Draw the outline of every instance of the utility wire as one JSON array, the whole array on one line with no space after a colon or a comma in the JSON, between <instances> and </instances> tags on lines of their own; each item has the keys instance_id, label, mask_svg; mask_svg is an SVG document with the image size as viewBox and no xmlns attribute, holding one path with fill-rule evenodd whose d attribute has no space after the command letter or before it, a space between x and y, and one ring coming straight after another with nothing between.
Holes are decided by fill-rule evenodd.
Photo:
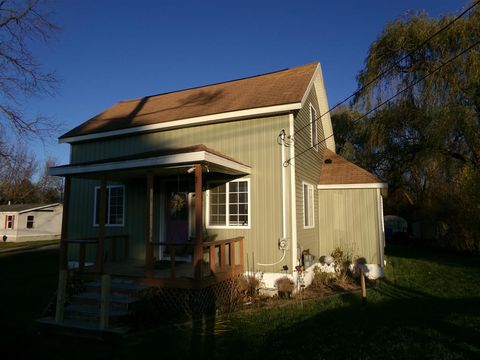
<instances>
[{"instance_id":1,"label":"utility wire","mask_svg":"<svg viewBox=\"0 0 480 360\"><path fill-rule=\"evenodd\" d=\"M317 122L325 115L329 113L367 88L375 82L391 71L404 60L411 56L427 44L428 42L455 23L458 20L480 3L480 0L478 0L466 9L460 14L456 17L450 22L441 28L430 36L414 49L406 54L405 56L398 60L389 68L385 70L379 74L365 85L353 93L321 115L296 131L292 135L288 136L291 138L308 127L310 127L313 122Z\"/></svg>"},{"instance_id":2,"label":"utility wire","mask_svg":"<svg viewBox=\"0 0 480 360\"><path fill-rule=\"evenodd\" d=\"M443 62L433 70L409 85L395 94L378 105L361 116L352 121L357 122L367 116L371 113L389 102L399 95L403 93L419 83L442 68L474 48L476 46L480 44L480 39L478 41L449 59L445 62ZM292 160L315 148L320 144L324 142L329 138L333 137L333 133L322 140L302 151L298 154L288 159L284 162L283 166L289 166Z\"/></svg>"}]
</instances>

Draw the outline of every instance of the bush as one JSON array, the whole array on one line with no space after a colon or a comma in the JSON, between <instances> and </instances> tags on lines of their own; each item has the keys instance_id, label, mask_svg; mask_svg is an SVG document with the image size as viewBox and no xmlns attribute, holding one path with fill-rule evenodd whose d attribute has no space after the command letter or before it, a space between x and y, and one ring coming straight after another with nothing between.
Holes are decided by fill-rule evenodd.
<instances>
[{"instance_id":1,"label":"bush","mask_svg":"<svg viewBox=\"0 0 480 360\"><path fill-rule=\"evenodd\" d=\"M279 297L282 298L290 298L293 291L295 287L295 283L291 279L286 276L280 278L275 281L275 287L277 288Z\"/></svg>"},{"instance_id":2,"label":"bush","mask_svg":"<svg viewBox=\"0 0 480 360\"><path fill-rule=\"evenodd\" d=\"M313 271L314 271L314 276L312 280L311 286L315 288L322 288L331 285L334 281L335 283L335 274L323 271L320 267L315 267Z\"/></svg>"},{"instance_id":3,"label":"bush","mask_svg":"<svg viewBox=\"0 0 480 360\"><path fill-rule=\"evenodd\" d=\"M243 275L239 277L238 276L237 285L238 289L240 293L244 298L248 298L249 301L258 296L258 294L260 286L260 280L255 277L256 276L248 275Z\"/></svg>"}]
</instances>

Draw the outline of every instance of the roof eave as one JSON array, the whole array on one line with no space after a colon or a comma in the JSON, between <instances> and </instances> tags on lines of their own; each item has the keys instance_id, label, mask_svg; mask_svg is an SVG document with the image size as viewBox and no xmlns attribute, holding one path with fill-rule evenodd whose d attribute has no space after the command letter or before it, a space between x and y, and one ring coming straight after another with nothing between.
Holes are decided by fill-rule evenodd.
<instances>
[{"instance_id":1,"label":"roof eave","mask_svg":"<svg viewBox=\"0 0 480 360\"><path fill-rule=\"evenodd\" d=\"M183 153L128 160L120 161L108 161L103 163L72 165L53 167L49 168L49 175L54 176L70 176L99 173L126 170L155 167L165 167L201 163L213 164L224 168L239 174L251 174L251 168L247 165L242 164L233 160L205 151L194 151L196 152Z\"/></svg>"},{"instance_id":2,"label":"roof eave","mask_svg":"<svg viewBox=\"0 0 480 360\"><path fill-rule=\"evenodd\" d=\"M138 133L143 133L178 128L188 127L203 124L215 123L252 118L259 116L273 115L277 114L286 113L302 108L302 102L295 102L297 103L284 104L265 107L242 110L208 115L171 121L116 130L68 137L59 137L59 143L71 143L95 140L105 138L123 136Z\"/></svg>"},{"instance_id":3,"label":"roof eave","mask_svg":"<svg viewBox=\"0 0 480 360\"><path fill-rule=\"evenodd\" d=\"M381 182L377 182L375 183L352 183L344 184L346 183L332 184L321 184L317 185L317 189L321 190L342 189L370 189L372 188L387 189L389 184Z\"/></svg>"}]
</instances>

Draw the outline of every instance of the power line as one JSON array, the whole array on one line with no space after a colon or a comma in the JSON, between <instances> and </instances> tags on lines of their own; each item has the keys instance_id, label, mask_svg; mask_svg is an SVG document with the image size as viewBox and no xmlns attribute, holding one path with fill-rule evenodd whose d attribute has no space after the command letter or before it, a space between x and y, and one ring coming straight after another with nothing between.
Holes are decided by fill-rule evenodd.
<instances>
[{"instance_id":1,"label":"power line","mask_svg":"<svg viewBox=\"0 0 480 360\"><path fill-rule=\"evenodd\" d=\"M437 67L430 72L425 75L412 83L389 98L378 105L361 116L352 121L357 122L367 116L374 111L386 104L392 100L396 97L408 90L439 70L464 54L471 50L476 46L480 44L480 40L479 40L464 50L454 56L445 62L443 62ZM333 132L332 134L320 141L304 150L298 154L286 160L283 165L288 166L292 160L315 148L320 144L324 142L329 138L333 137Z\"/></svg>"},{"instance_id":2,"label":"power line","mask_svg":"<svg viewBox=\"0 0 480 360\"><path fill-rule=\"evenodd\" d=\"M424 46L431 40L439 34L444 31L452 25L458 20L480 3L480 0L478 0L466 9L459 15L450 22L438 30L430 36L419 45L413 50L407 53L405 56L398 60L390 67L379 74L365 85L328 110L324 113L296 131L289 138L295 137L295 135L302 131L306 128L310 126L315 122L318 122L325 115L331 112L341 105L355 96L360 93L385 75L390 72L399 64L404 60L411 56Z\"/></svg>"}]
</instances>

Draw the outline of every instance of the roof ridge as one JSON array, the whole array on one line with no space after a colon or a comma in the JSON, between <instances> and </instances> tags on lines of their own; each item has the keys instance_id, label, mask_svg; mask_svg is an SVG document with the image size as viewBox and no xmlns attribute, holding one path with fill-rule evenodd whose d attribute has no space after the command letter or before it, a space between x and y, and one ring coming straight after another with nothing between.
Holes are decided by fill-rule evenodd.
<instances>
[{"instance_id":1,"label":"roof ridge","mask_svg":"<svg viewBox=\"0 0 480 360\"><path fill-rule=\"evenodd\" d=\"M118 103L126 103L154 97L166 95L185 91L199 89L208 87L213 86L241 81L274 74L291 70L294 70L303 67L309 66L315 64L319 63L318 61L311 63L302 65L291 68L286 68L274 71L270 71L270 72L253 75L242 77L240 78L223 81L202 85L170 91L155 94L136 98L126 99L118 101Z\"/></svg>"}]
</instances>

